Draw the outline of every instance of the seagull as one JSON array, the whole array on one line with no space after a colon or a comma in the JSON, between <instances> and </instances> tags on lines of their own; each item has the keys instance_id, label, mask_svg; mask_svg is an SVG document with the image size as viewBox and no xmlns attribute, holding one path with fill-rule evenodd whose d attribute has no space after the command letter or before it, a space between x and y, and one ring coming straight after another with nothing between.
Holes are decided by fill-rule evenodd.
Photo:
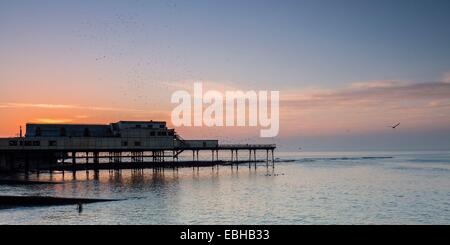
<instances>
[{"instance_id":1,"label":"seagull","mask_svg":"<svg viewBox=\"0 0 450 245\"><path fill-rule=\"evenodd\" d=\"M393 126L388 126L390 127L394 129L395 129L401 124L399 123Z\"/></svg>"}]
</instances>

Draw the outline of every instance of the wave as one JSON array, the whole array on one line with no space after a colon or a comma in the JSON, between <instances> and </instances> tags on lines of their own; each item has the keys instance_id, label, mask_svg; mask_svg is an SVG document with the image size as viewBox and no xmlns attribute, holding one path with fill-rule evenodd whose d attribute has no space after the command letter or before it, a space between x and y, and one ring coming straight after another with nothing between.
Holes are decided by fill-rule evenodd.
<instances>
[{"instance_id":1,"label":"wave","mask_svg":"<svg viewBox=\"0 0 450 245\"><path fill-rule=\"evenodd\" d=\"M276 161L274 162L279 163L283 163L296 162L299 160L297 159L280 159L278 158L274 160Z\"/></svg>"},{"instance_id":2,"label":"wave","mask_svg":"<svg viewBox=\"0 0 450 245\"><path fill-rule=\"evenodd\" d=\"M412 159L410 160L409 161L409 162L418 163L442 163L446 164L450 163L450 160L448 159Z\"/></svg>"},{"instance_id":3,"label":"wave","mask_svg":"<svg viewBox=\"0 0 450 245\"><path fill-rule=\"evenodd\" d=\"M446 168L436 167L423 167L405 166L401 166L397 167L394 167L393 169L405 171L427 171L444 172L450 172L450 169Z\"/></svg>"},{"instance_id":4,"label":"wave","mask_svg":"<svg viewBox=\"0 0 450 245\"><path fill-rule=\"evenodd\" d=\"M330 157L310 158L288 159L281 159L279 158L275 159L275 162L281 163L298 162L302 163L307 162L326 161L349 161L368 160L373 160L388 159L392 159L395 157L387 156L383 156L375 157L371 156L367 156L365 157Z\"/></svg>"},{"instance_id":5,"label":"wave","mask_svg":"<svg viewBox=\"0 0 450 245\"><path fill-rule=\"evenodd\" d=\"M333 161L348 160L370 160L387 159L391 159L394 157L385 156L387 157L382 156L384 157L344 157L326 158L320 158L320 160L329 160Z\"/></svg>"}]
</instances>

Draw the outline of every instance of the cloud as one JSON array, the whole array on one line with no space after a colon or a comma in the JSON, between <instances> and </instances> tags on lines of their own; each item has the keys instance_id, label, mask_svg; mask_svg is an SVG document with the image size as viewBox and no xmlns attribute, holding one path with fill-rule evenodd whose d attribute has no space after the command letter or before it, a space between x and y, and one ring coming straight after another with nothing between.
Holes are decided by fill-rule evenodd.
<instances>
[{"instance_id":1,"label":"cloud","mask_svg":"<svg viewBox=\"0 0 450 245\"><path fill-rule=\"evenodd\" d=\"M450 72L446 72L442 77L442 82L446 83L450 83Z\"/></svg>"},{"instance_id":2,"label":"cloud","mask_svg":"<svg viewBox=\"0 0 450 245\"><path fill-rule=\"evenodd\" d=\"M433 100L428 103L428 106L431 107L436 107L434 108L441 107L450 107L450 99L442 99L438 100Z\"/></svg>"},{"instance_id":3,"label":"cloud","mask_svg":"<svg viewBox=\"0 0 450 245\"><path fill-rule=\"evenodd\" d=\"M290 92L286 92L286 95L282 99L282 103L286 106L294 106L300 109L305 108L323 106L334 106L379 105L391 102L416 102L422 100L433 100L446 99L450 97L450 84L442 82L430 82L426 83L414 83L410 84L402 83L397 84L407 84L405 85L394 85L391 83L385 86L357 86L357 89L353 85L349 88L333 91L325 91L323 92L317 91L311 94L302 94L301 90ZM384 82L380 82L379 84L384 84Z\"/></svg>"},{"instance_id":4,"label":"cloud","mask_svg":"<svg viewBox=\"0 0 450 245\"><path fill-rule=\"evenodd\" d=\"M108 107L86 106L74 105L58 104L54 104L32 103L17 103L3 102L5 103L0 103L0 108L28 108L49 109L79 109L97 111L105 111L126 112L145 112L144 110L138 109L125 108L113 107Z\"/></svg>"},{"instance_id":5,"label":"cloud","mask_svg":"<svg viewBox=\"0 0 450 245\"><path fill-rule=\"evenodd\" d=\"M346 131L351 128L353 132L372 132L386 130L386 125L402 121L402 129L419 130L434 127L448 128L450 124L450 83L436 82L413 83L409 82L383 82L370 82L366 85L350 86L332 91L328 90L303 91L299 90L291 91L282 91L280 104L281 130L285 135L330 134Z\"/></svg>"},{"instance_id":6,"label":"cloud","mask_svg":"<svg viewBox=\"0 0 450 245\"><path fill-rule=\"evenodd\" d=\"M73 120L71 119L55 119L43 118L39 118L35 120L36 122L41 123L55 124L68 123L73 122Z\"/></svg>"},{"instance_id":7,"label":"cloud","mask_svg":"<svg viewBox=\"0 0 450 245\"><path fill-rule=\"evenodd\" d=\"M406 81L388 80L380 80L382 81L377 81L363 82L353 83L350 87L350 88L357 89L363 89L382 88L389 88L404 85L408 84L407 83Z\"/></svg>"},{"instance_id":8,"label":"cloud","mask_svg":"<svg viewBox=\"0 0 450 245\"><path fill-rule=\"evenodd\" d=\"M4 108L38 108L57 109L70 109L77 108L77 106L69 105L50 104L39 104L21 103L1 103L0 106L2 106Z\"/></svg>"}]
</instances>

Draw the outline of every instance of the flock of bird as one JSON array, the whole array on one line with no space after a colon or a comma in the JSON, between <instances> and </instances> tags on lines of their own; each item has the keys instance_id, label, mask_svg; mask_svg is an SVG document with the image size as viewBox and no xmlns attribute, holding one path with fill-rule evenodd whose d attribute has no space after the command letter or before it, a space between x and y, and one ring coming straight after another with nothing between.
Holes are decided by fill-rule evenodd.
<instances>
[{"instance_id":1,"label":"flock of bird","mask_svg":"<svg viewBox=\"0 0 450 245\"><path fill-rule=\"evenodd\" d=\"M162 107L164 93L152 93L151 98L148 91L156 88L168 92L174 89L167 84L158 82L164 77L163 73L170 72L164 68L171 67L188 76L198 78L202 76L192 73L192 69L187 68L187 61L178 55L173 59L164 58L163 52L170 52L171 46L170 44L159 44L160 49L154 49L159 53L146 54L140 57L146 57L135 60L135 65L129 68L129 71L125 73L126 77L120 87L123 96L134 102L144 106L148 109L156 109ZM151 39L146 32L155 26L148 26L143 22L138 21L139 15L135 13L131 14L116 14L112 19L94 23L87 21L82 23L82 27L78 36L93 45L101 41L102 45L98 50L109 55L101 54L94 58L95 62L110 63L120 63L124 60L125 54L134 53L138 48L139 38L147 38ZM225 143L247 143L258 138L249 137L236 140L236 137L231 137L223 136L220 140ZM207 137L218 132L206 131L200 134ZM161 22L160 29L170 29L170 25ZM169 1L166 6L173 8L177 7L176 3ZM387 127L396 129L401 125L398 123ZM143 34L138 37L132 34L136 32ZM304 149L299 146L298 150Z\"/></svg>"},{"instance_id":2,"label":"flock of bird","mask_svg":"<svg viewBox=\"0 0 450 245\"><path fill-rule=\"evenodd\" d=\"M117 96L123 97L137 106L150 110L157 110L164 106L164 100L174 89L161 81L171 80L176 81L191 77L201 79L202 75L194 72L187 59L172 49L171 39L163 40L153 37L158 36L172 35L171 22L150 22L146 20L148 13L136 11L118 12L109 16L93 19L87 18L79 24L79 28L74 29L74 35L79 41L80 45L94 50L90 55L100 69L98 83L110 82L113 78L117 83L109 83L108 86L116 86ZM122 73L111 78L109 73L100 73L106 67L121 67ZM176 15L177 3L169 0L164 4L170 14ZM148 4L145 0L137 4ZM70 48L71 52L76 52L74 48ZM148 48L142 49L143 45Z\"/></svg>"}]
</instances>

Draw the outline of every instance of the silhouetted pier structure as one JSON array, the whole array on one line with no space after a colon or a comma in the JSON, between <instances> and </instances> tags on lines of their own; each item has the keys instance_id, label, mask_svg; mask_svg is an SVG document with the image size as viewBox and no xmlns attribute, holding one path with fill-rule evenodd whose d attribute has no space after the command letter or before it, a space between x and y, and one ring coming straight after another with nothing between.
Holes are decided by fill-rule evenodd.
<instances>
[{"instance_id":1,"label":"silhouetted pier structure","mask_svg":"<svg viewBox=\"0 0 450 245\"><path fill-rule=\"evenodd\" d=\"M44 171L62 171L138 169L152 168L157 169L187 167L199 168L208 166L213 167L224 165L232 167L247 164L249 168L256 168L258 163L264 163L267 168L274 168L274 151L277 145L269 144L219 144L218 140L184 140L171 129L167 129L164 122L147 121L149 122L120 122L107 125L63 125L27 124L27 133L26 137L6 138L0 139L0 170L15 172ZM201 152L210 152L210 157L200 159ZM259 152L265 153L265 158L261 158ZM187 152L192 153L191 158ZM184 152L184 157L179 159Z\"/></svg>"}]
</instances>

